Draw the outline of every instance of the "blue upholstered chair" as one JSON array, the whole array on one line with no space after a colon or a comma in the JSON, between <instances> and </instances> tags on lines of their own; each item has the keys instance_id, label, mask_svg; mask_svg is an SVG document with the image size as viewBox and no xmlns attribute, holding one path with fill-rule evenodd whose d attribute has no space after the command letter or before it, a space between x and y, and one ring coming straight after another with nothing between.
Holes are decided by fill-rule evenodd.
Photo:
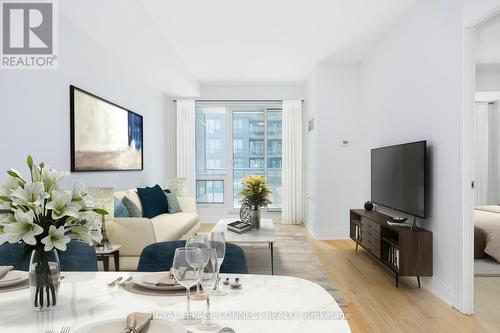
<instances>
[{"instance_id":1,"label":"blue upholstered chair","mask_svg":"<svg viewBox=\"0 0 500 333\"><path fill-rule=\"evenodd\" d=\"M67 244L67 251L58 251L59 258L62 271L97 271L97 261L95 249L94 247L88 245L88 243L76 240L73 240ZM19 259L24 247L23 243L15 243L13 244L5 243L0 246L0 265L11 265L15 267L15 269L27 271L28 269L30 258L27 258L23 261L19 263Z\"/></svg>"},{"instance_id":2,"label":"blue upholstered chair","mask_svg":"<svg viewBox=\"0 0 500 333\"><path fill-rule=\"evenodd\" d=\"M185 241L170 241L166 242L162 242L149 245L143 249L138 263L137 271L142 272L147 272L168 271L172 267L175 250L180 247L185 247ZM221 273L248 274L248 269L244 252L239 246L230 243L226 243L226 253L224 261L221 267Z\"/></svg>"}]
</instances>

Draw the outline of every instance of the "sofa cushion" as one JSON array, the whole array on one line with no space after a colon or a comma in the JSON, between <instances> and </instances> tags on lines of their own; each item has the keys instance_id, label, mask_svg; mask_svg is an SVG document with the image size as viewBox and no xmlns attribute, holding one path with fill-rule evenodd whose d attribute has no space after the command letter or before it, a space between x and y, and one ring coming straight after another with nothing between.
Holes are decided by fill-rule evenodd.
<instances>
[{"instance_id":1,"label":"sofa cushion","mask_svg":"<svg viewBox=\"0 0 500 333\"><path fill-rule=\"evenodd\" d=\"M168 203L168 213L173 214L182 212L179 201L178 201L177 197L174 193L166 192L165 193Z\"/></svg>"},{"instance_id":2,"label":"sofa cushion","mask_svg":"<svg viewBox=\"0 0 500 333\"><path fill-rule=\"evenodd\" d=\"M138 194L142 204L143 208L143 216L147 218L153 218L161 214L168 213L168 204L167 199L165 194L159 185L155 185L154 187L137 188Z\"/></svg>"},{"instance_id":3,"label":"sofa cushion","mask_svg":"<svg viewBox=\"0 0 500 333\"><path fill-rule=\"evenodd\" d=\"M114 200L114 217L128 217L129 215L128 211L126 207L122 202L122 200L115 197Z\"/></svg>"},{"instance_id":4,"label":"sofa cushion","mask_svg":"<svg viewBox=\"0 0 500 333\"><path fill-rule=\"evenodd\" d=\"M181 239L187 232L197 224L199 218L197 214L193 213L189 213L181 212L183 213L169 214L163 214L151 219L157 242Z\"/></svg>"},{"instance_id":5,"label":"sofa cushion","mask_svg":"<svg viewBox=\"0 0 500 333\"><path fill-rule=\"evenodd\" d=\"M128 217L142 217L142 215L139 209L135 203L127 196L122 199L122 202L126 208L128 212Z\"/></svg>"},{"instance_id":6,"label":"sofa cushion","mask_svg":"<svg viewBox=\"0 0 500 333\"><path fill-rule=\"evenodd\" d=\"M138 193L136 189L126 190L126 197L130 199L136 206L139 209L141 218L143 215L143 209L141 201L138 195Z\"/></svg>"}]
</instances>

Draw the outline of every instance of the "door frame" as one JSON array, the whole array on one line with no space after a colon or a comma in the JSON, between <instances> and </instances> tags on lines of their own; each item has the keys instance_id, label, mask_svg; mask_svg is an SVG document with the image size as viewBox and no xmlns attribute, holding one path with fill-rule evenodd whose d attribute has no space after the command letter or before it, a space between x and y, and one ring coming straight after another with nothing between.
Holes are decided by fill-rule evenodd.
<instances>
[{"instance_id":1,"label":"door frame","mask_svg":"<svg viewBox=\"0 0 500 333\"><path fill-rule=\"evenodd\" d=\"M460 230L460 241L458 243L458 248L459 258L457 267L458 285L458 293L454 308L464 313L469 315L474 313L474 222L473 218L474 200L474 191L472 187L472 183L475 173L473 139L474 132L473 125L473 117L476 87L475 35L477 27L495 16L500 15L500 6L490 10L484 15L464 28L463 88L463 102L461 122L462 142L461 158L462 162L462 224Z\"/></svg>"}]
</instances>

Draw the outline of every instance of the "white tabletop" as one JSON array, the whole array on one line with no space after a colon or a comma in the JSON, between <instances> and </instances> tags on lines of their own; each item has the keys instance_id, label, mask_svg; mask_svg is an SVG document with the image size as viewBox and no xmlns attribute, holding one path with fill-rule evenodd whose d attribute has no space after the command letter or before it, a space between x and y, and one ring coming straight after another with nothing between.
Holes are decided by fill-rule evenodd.
<instances>
[{"instance_id":1,"label":"white tabletop","mask_svg":"<svg viewBox=\"0 0 500 333\"><path fill-rule=\"evenodd\" d=\"M105 284L120 276L128 276L135 273L113 272L63 272L64 278L61 283L58 305L55 310L46 312L36 312L31 309L30 293L29 289L0 294L0 332L43 333L48 330L58 333L63 326L72 326L72 333L81 326L111 319L125 319L128 314L135 311L144 312L154 312L156 318L163 316L167 317L180 316L187 306L185 296L144 296L130 293L118 287L110 288ZM249 275L239 275L244 288L240 290L228 290L228 295L212 297L212 310L215 316L214 321L234 329L239 333L254 333L332 332L345 333L350 332L350 328L339 307L330 294L318 285L309 281L292 277ZM196 313L202 313L205 309L205 301L191 301L191 309ZM202 332L192 327L187 328L195 333ZM223 278L236 276L223 274ZM234 318L237 314L241 319Z\"/></svg>"},{"instance_id":2,"label":"white tabletop","mask_svg":"<svg viewBox=\"0 0 500 333\"><path fill-rule=\"evenodd\" d=\"M229 242L238 243L247 243L270 242L276 242L276 232L275 227L271 219L261 219L261 223L259 229L252 230L243 234L240 234L227 230L227 224L237 221L239 219L221 219L214 227L211 231L225 232L225 240Z\"/></svg>"}]
</instances>

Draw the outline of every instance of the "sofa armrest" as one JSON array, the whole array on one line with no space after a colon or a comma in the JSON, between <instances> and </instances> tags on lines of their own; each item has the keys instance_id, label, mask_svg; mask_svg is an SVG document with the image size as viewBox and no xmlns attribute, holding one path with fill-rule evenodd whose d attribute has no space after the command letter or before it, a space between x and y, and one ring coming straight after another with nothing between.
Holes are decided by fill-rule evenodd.
<instances>
[{"instance_id":1,"label":"sofa armrest","mask_svg":"<svg viewBox=\"0 0 500 333\"><path fill-rule=\"evenodd\" d=\"M178 197L178 200L181 208L183 212L192 213L193 213L197 214L197 210L196 203L195 199L191 197Z\"/></svg>"},{"instance_id":2,"label":"sofa armrest","mask_svg":"<svg viewBox=\"0 0 500 333\"><path fill-rule=\"evenodd\" d=\"M129 256L139 256L144 248L148 245L155 243L156 239L153 227L150 219L144 218L115 218L113 222L106 222L107 235L111 243L116 244L121 244L120 255Z\"/></svg>"}]
</instances>

